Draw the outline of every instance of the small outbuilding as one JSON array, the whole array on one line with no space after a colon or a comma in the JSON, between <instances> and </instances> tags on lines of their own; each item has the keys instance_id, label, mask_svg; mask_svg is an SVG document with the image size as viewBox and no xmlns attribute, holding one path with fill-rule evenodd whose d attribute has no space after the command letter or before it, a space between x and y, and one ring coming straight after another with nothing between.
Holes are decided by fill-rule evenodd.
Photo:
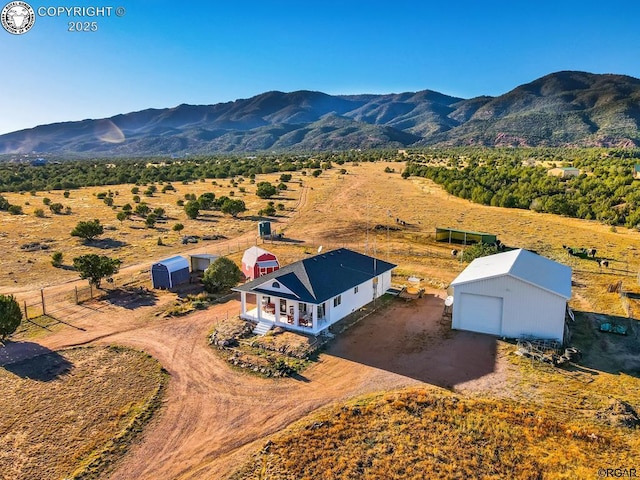
<instances>
[{"instance_id":1,"label":"small outbuilding","mask_svg":"<svg viewBox=\"0 0 640 480\"><path fill-rule=\"evenodd\" d=\"M220 256L211 254L194 254L190 255L191 267L191 272L203 272Z\"/></svg>"},{"instance_id":2,"label":"small outbuilding","mask_svg":"<svg viewBox=\"0 0 640 480\"><path fill-rule=\"evenodd\" d=\"M189 282L190 278L189 263L187 259L181 256L170 257L153 264L151 268L152 288L171 289L181 284Z\"/></svg>"},{"instance_id":3,"label":"small outbuilding","mask_svg":"<svg viewBox=\"0 0 640 480\"><path fill-rule=\"evenodd\" d=\"M548 175L557 177L564 178L576 177L580 175L580 169L573 167L560 167L556 168L548 169Z\"/></svg>"},{"instance_id":4,"label":"small outbuilding","mask_svg":"<svg viewBox=\"0 0 640 480\"><path fill-rule=\"evenodd\" d=\"M466 245L481 243L489 244L496 243L497 239L496 235L488 233L478 232L448 228L437 227L436 230L435 237L436 241L441 242L456 243Z\"/></svg>"},{"instance_id":5,"label":"small outbuilding","mask_svg":"<svg viewBox=\"0 0 640 480\"><path fill-rule=\"evenodd\" d=\"M254 246L245 251L242 258L242 270L245 276L250 280L252 280L266 274L271 273L279 269L280 267L277 257L273 254L256 246Z\"/></svg>"},{"instance_id":6,"label":"small outbuilding","mask_svg":"<svg viewBox=\"0 0 640 480\"><path fill-rule=\"evenodd\" d=\"M533 337L541 339L551 339L563 342L565 334L565 316L567 309L567 302L571 297L571 268L523 249L511 251L475 259L469 265L451 284L453 292L452 328L490 334L510 338Z\"/></svg>"}]
</instances>

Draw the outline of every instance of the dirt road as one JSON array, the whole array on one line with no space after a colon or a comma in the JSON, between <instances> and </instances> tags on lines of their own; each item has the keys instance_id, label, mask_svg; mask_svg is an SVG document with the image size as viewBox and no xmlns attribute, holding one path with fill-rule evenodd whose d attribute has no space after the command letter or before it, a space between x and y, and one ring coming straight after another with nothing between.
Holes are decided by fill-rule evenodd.
<instances>
[{"instance_id":1,"label":"dirt road","mask_svg":"<svg viewBox=\"0 0 640 480\"><path fill-rule=\"evenodd\" d=\"M385 310L370 316L335 340L317 363L306 371L301 379L262 379L230 369L207 343L206 336L214 325L216 316L221 318L239 308L237 299L185 317L162 319L153 314L171 296L161 297L157 306L144 306L131 310L94 301L94 313L76 322L75 328L68 327L43 339L39 345L52 350L89 343L126 345L145 351L161 362L171 376L164 407L135 446L108 478L116 480L141 479L198 479L223 478L231 472L272 434L317 408L360 394L422 383L473 390L475 384L488 388L487 379L503 377L496 367L495 341L489 337L461 332L451 333L440 321L442 306L441 292L432 291L429 296L415 303L396 302ZM6 349L15 361L21 351L26 357L38 352L16 343Z\"/></svg>"}]
</instances>

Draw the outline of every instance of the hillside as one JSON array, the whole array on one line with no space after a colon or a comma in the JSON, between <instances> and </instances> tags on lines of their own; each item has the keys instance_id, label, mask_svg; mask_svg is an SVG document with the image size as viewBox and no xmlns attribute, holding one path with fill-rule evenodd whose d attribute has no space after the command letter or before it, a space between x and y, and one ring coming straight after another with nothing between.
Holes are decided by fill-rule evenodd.
<instances>
[{"instance_id":1,"label":"hillside","mask_svg":"<svg viewBox=\"0 0 640 480\"><path fill-rule=\"evenodd\" d=\"M640 144L640 80L629 76L565 71L548 75L497 97L484 96L468 99L453 97L429 90L396 94L331 96L320 92L302 91L287 93L272 91L250 98L212 105L180 105L173 108L144 110L103 119L45 125L0 136L0 153L9 154L39 152L113 155L232 152L275 150L313 150L418 146L441 144L447 145L614 146L634 146Z\"/></svg>"}]
</instances>

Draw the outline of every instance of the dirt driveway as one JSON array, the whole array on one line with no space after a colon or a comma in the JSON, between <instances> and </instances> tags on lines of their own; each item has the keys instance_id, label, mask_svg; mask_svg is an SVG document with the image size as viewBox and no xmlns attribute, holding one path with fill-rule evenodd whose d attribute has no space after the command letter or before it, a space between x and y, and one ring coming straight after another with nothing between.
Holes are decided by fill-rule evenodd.
<instances>
[{"instance_id":1,"label":"dirt driveway","mask_svg":"<svg viewBox=\"0 0 640 480\"><path fill-rule=\"evenodd\" d=\"M493 383L499 384L500 371L496 367L495 341L491 337L452 331L440 323L442 308L441 292L434 292L412 303L395 302L383 311L370 316L334 340L317 364L308 369L300 379L266 380L231 370L206 343L206 336L214 324L214 319L238 308L237 300L185 317L164 319L153 316L153 307L142 307L132 312L96 309L92 318L84 317L77 328L66 328L39 341L42 347L53 349L88 343L122 344L144 350L158 359L171 375L164 407L139 441L108 478L118 480L223 478L231 472L270 435L317 408L363 393L425 383L468 390L490 388ZM19 357L20 344L11 344L12 357Z\"/></svg>"}]
</instances>

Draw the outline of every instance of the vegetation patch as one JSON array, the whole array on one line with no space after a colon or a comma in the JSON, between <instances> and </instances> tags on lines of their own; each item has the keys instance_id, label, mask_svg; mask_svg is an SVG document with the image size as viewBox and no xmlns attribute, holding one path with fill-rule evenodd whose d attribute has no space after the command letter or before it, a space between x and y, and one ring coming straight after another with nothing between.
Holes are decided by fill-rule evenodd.
<instances>
[{"instance_id":1,"label":"vegetation patch","mask_svg":"<svg viewBox=\"0 0 640 480\"><path fill-rule=\"evenodd\" d=\"M0 381L4 387L1 402L4 414L0 419L0 477L4 479L67 478L93 479L104 475L126 451L133 438L139 433L158 407L168 377L158 363L146 354L125 348L115 347L92 347L53 352L0 368Z\"/></svg>"},{"instance_id":2,"label":"vegetation patch","mask_svg":"<svg viewBox=\"0 0 640 480\"><path fill-rule=\"evenodd\" d=\"M184 316L196 310L203 310L208 308L210 306L222 302L228 294L214 294L203 292L195 294L188 294L184 297L178 297L170 307L163 314L164 317L175 316Z\"/></svg>"},{"instance_id":3,"label":"vegetation patch","mask_svg":"<svg viewBox=\"0 0 640 480\"><path fill-rule=\"evenodd\" d=\"M59 330L65 324L50 316L46 315L43 315L38 317L27 320L23 318L21 324L11 338L15 341L25 339L34 339L51 332Z\"/></svg>"},{"instance_id":4,"label":"vegetation patch","mask_svg":"<svg viewBox=\"0 0 640 480\"><path fill-rule=\"evenodd\" d=\"M334 406L304 419L267 442L259 453L232 476L233 480L264 479L304 479L327 478L360 479L489 478L493 479L570 478L590 478L596 476L599 468L614 465L634 465L640 440L637 430L631 434L614 428L553 418L546 412L507 400L469 399L440 391L421 389L412 389L356 399L343 406Z\"/></svg>"},{"instance_id":5,"label":"vegetation patch","mask_svg":"<svg viewBox=\"0 0 640 480\"><path fill-rule=\"evenodd\" d=\"M279 377L288 376L300 373L312 363L313 355L321 345L314 338L280 329L274 329L263 336L259 336L252 333L253 325L236 316L218 323L209 338L209 343L216 347L226 361L233 366L266 377Z\"/></svg>"}]
</instances>

